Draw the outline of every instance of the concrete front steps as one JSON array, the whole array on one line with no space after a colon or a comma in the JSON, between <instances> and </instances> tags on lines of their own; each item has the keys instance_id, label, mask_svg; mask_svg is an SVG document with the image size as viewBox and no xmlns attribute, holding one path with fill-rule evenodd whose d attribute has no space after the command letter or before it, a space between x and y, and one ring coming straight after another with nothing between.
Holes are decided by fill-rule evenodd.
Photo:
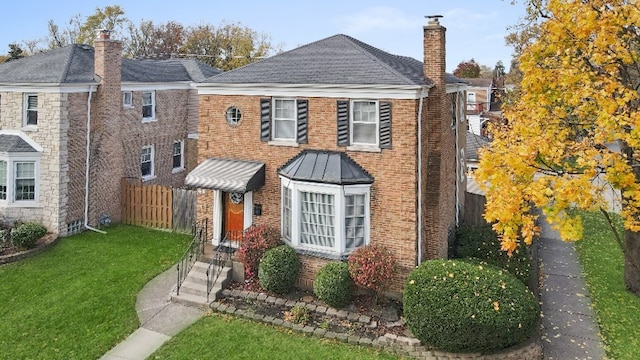
<instances>
[{"instance_id":1,"label":"concrete front steps","mask_svg":"<svg viewBox=\"0 0 640 360\"><path fill-rule=\"evenodd\" d=\"M196 261L179 290L179 295L174 292L171 297L171 302L182 304L188 306L208 309L210 303L221 297L222 291L230 281L232 276L232 272L231 267L227 266L222 267L220 274L210 293L208 301L207 298L207 277L206 272L209 265L207 262Z\"/></svg>"}]
</instances>

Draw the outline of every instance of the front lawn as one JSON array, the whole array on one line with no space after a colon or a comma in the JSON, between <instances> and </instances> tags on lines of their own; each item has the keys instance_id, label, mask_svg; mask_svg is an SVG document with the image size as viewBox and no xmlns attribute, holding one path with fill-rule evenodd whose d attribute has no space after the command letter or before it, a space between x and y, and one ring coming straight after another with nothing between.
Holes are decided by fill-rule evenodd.
<instances>
[{"instance_id":1,"label":"front lawn","mask_svg":"<svg viewBox=\"0 0 640 360\"><path fill-rule=\"evenodd\" d=\"M136 295L148 281L177 262L190 240L189 236L131 226L121 225L108 228L108 234L104 235L89 231L64 239L45 253L16 263L0 266L0 357L8 359L97 359L136 329L139 324L135 309Z\"/></svg>"},{"instance_id":2,"label":"front lawn","mask_svg":"<svg viewBox=\"0 0 640 360\"><path fill-rule=\"evenodd\" d=\"M595 311L606 346L608 358L619 360L630 359L638 359L640 355L640 297L634 295L625 289L623 278L623 254L610 228L603 215L599 213L584 213L584 239L575 243L585 274ZM622 228L620 218L616 216L618 230L622 237Z\"/></svg>"},{"instance_id":3,"label":"front lawn","mask_svg":"<svg viewBox=\"0 0 640 360\"><path fill-rule=\"evenodd\" d=\"M305 336L285 328L281 328L240 318L215 313L201 319L193 325L171 339L149 358L162 360L171 359L237 359L266 360L277 359L281 360L324 359L397 359L400 357L384 352L378 351L373 348L350 345L334 341L324 340L311 336Z\"/></svg>"}]
</instances>

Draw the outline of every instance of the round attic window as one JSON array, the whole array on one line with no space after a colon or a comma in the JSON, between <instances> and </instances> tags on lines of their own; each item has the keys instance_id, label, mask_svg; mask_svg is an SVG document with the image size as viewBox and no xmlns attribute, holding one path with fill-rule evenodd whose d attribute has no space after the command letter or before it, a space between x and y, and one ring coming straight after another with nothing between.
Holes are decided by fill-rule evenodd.
<instances>
[{"instance_id":1,"label":"round attic window","mask_svg":"<svg viewBox=\"0 0 640 360\"><path fill-rule=\"evenodd\" d=\"M237 107L233 106L230 106L226 111L226 119L229 125L232 126L237 126L239 123L241 119L241 112Z\"/></svg>"}]
</instances>

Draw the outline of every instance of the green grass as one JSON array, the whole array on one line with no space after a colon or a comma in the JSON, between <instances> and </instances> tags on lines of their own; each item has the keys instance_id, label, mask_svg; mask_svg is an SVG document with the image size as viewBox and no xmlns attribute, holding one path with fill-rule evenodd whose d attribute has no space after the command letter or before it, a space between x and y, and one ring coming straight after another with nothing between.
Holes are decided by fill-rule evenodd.
<instances>
[{"instance_id":1,"label":"green grass","mask_svg":"<svg viewBox=\"0 0 640 360\"><path fill-rule=\"evenodd\" d=\"M277 359L281 360L318 359L328 360L339 359L398 359L398 356L366 347L350 345L334 341L324 340L311 336L305 336L287 329L215 313L201 319L193 325L171 339L150 357L150 359L187 359L191 360L202 359L237 359L266 360Z\"/></svg>"},{"instance_id":2,"label":"green grass","mask_svg":"<svg viewBox=\"0 0 640 360\"><path fill-rule=\"evenodd\" d=\"M615 360L636 359L640 358L640 297L634 295L625 289L623 278L623 254L610 228L603 215L598 213L584 213L584 239L577 242L576 246L585 274L596 314L605 343L608 357ZM617 215L615 219L619 233L622 235L621 219Z\"/></svg>"},{"instance_id":3,"label":"green grass","mask_svg":"<svg viewBox=\"0 0 640 360\"><path fill-rule=\"evenodd\" d=\"M136 296L143 286L151 279L177 262L191 237L142 228L122 225L109 228L107 236L90 231L64 239L47 252L17 263L0 266L0 357L5 359L97 359L136 329L139 324L135 309Z\"/></svg>"}]
</instances>

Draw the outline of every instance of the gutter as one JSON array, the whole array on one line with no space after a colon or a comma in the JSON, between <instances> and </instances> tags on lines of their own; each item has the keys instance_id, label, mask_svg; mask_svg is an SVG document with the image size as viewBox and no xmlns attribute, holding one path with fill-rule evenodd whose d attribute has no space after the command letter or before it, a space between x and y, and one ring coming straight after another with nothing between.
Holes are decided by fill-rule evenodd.
<instances>
[{"instance_id":1,"label":"gutter","mask_svg":"<svg viewBox=\"0 0 640 360\"><path fill-rule=\"evenodd\" d=\"M91 114L90 116L91 108L91 103L93 88L93 84L89 90L88 96L87 107L87 118L86 141L86 151L85 174L85 195L84 218L84 225L85 229L91 230L102 234L106 234L106 232L95 228L88 225L89 199L89 193L90 159L90 148Z\"/></svg>"}]
</instances>

